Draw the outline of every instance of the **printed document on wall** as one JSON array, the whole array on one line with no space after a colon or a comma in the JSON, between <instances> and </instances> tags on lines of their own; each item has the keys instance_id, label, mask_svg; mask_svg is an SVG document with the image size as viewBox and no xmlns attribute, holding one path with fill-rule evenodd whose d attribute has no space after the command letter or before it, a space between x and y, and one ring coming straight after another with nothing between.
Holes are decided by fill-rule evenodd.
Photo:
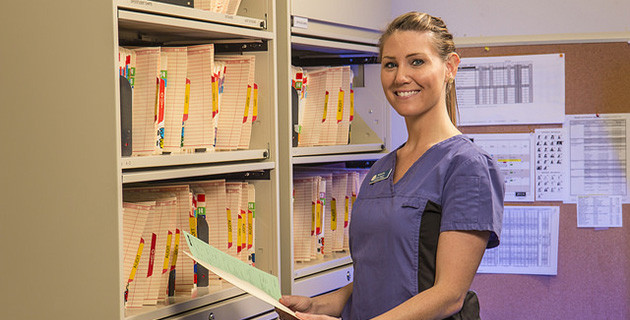
<instances>
[{"instance_id":1,"label":"printed document on wall","mask_svg":"<svg viewBox=\"0 0 630 320\"><path fill-rule=\"evenodd\" d=\"M565 175L570 178L569 193L569 198L567 202L576 203L579 195L598 195L621 196L623 203L630 203L629 184L630 168L627 163L630 156L630 150L628 140L630 133L630 114L594 114L592 115L567 115L564 126L567 131L568 137L567 141L569 145L564 147L565 159L569 160Z\"/></svg>"},{"instance_id":2,"label":"printed document on wall","mask_svg":"<svg viewBox=\"0 0 630 320\"><path fill-rule=\"evenodd\" d=\"M622 211L621 196L579 196L577 204L577 224L578 228L597 228L622 227Z\"/></svg>"},{"instance_id":3,"label":"printed document on wall","mask_svg":"<svg viewBox=\"0 0 630 320\"><path fill-rule=\"evenodd\" d=\"M462 58L455 81L459 111L459 125L494 125L519 124L563 123L565 111L565 88L564 53L556 54L468 58Z\"/></svg>"},{"instance_id":4,"label":"printed document on wall","mask_svg":"<svg viewBox=\"0 0 630 320\"><path fill-rule=\"evenodd\" d=\"M474 142L484 150L489 153L491 157L497 161L500 170L504 177L506 190L504 202L517 202L522 201L529 202L534 201L534 182L533 157L534 153L532 134L526 133L518 133L516 134L467 134Z\"/></svg>"},{"instance_id":5,"label":"printed document on wall","mask_svg":"<svg viewBox=\"0 0 630 320\"><path fill-rule=\"evenodd\" d=\"M498 247L486 250L477 273L533 274L540 275L557 275L559 221L559 206L505 206L501 243Z\"/></svg>"},{"instance_id":6,"label":"printed document on wall","mask_svg":"<svg viewBox=\"0 0 630 320\"><path fill-rule=\"evenodd\" d=\"M566 162L563 155L564 145L563 146L564 135L563 128L545 128L545 129L535 129L535 144L536 154L535 158L536 192L536 201L563 201L566 197L567 183L567 179L564 175L565 171Z\"/></svg>"}]
</instances>

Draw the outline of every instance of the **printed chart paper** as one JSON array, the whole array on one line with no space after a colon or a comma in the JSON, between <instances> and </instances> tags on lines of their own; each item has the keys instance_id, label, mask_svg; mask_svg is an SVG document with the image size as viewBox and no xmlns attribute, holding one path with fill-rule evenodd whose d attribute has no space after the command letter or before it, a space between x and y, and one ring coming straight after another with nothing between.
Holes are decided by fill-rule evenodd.
<instances>
[{"instance_id":1,"label":"printed chart paper","mask_svg":"<svg viewBox=\"0 0 630 320\"><path fill-rule=\"evenodd\" d=\"M559 123L564 122L565 106L565 86L564 53L553 54L471 58L462 58L459 67L455 83L460 114L458 124L463 126L470 125L495 125L516 124Z\"/></svg>"},{"instance_id":2,"label":"printed chart paper","mask_svg":"<svg viewBox=\"0 0 630 320\"><path fill-rule=\"evenodd\" d=\"M628 178L630 174L630 167L627 162L630 155L628 139L630 135L630 114L602 114L598 115L567 115L564 126L568 134L568 141L569 146L564 148L566 158L569 162L566 174L570 179L570 193L567 202L576 203L579 195L598 195L621 196L623 203L630 203L630 194L628 190Z\"/></svg>"},{"instance_id":3,"label":"printed chart paper","mask_svg":"<svg viewBox=\"0 0 630 320\"><path fill-rule=\"evenodd\" d=\"M187 255L212 272L239 288L269 304L297 318L294 312L289 309L278 301L281 296L278 278L254 267L213 247L193 236L188 232L184 232L188 246L192 253L184 252Z\"/></svg>"},{"instance_id":4,"label":"printed chart paper","mask_svg":"<svg viewBox=\"0 0 630 320\"><path fill-rule=\"evenodd\" d=\"M577 224L578 228L597 228L622 227L622 211L621 196L579 196L577 204Z\"/></svg>"},{"instance_id":5,"label":"printed chart paper","mask_svg":"<svg viewBox=\"0 0 630 320\"><path fill-rule=\"evenodd\" d=\"M530 274L543 275L557 275L557 269L559 224L559 207L527 206L505 206L504 211L503 229L500 238L501 243L497 248L487 249L478 270L478 273Z\"/></svg>"},{"instance_id":6,"label":"printed chart paper","mask_svg":"<svg viewBox=\"0 0 630 320\"><path fill-rule=\"evenodd\" d=\"M529 202L534 201L534 189L533 150L532 135L528 133L522 134L466 134L469 138L473 139L474 143L490 154L498 163L499 168L504 177L506 189L504 202Z\"/></svg>"}]
</instances>

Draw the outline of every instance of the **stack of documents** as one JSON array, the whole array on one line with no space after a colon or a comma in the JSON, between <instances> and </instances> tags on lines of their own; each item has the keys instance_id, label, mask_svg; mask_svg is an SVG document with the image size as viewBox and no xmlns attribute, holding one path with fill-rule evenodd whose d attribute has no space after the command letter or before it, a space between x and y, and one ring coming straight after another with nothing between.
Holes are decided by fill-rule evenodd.
<instances>
[{"instance_id":1,"label":"stack of documents","mask_svg":"<svg viewBox=\"0 0 630 320\"><path fill-rule=\"evenodd\" d=\"M213 44L178 47L119 48L119 73L128 79L132 88L132 156L211 151L215 149L227 150L248 149L251 136L252 123L257 119L258 86L255 82L255 57L250 55L215 57Z\"/></svg>"},{"instance_id":2,"label":"stack of documents","mask_svg":"<svg viewBox=\"0 0 630 320\"><path fill-rule=\"evenodd\" d=\"M195 8L218 13L222 13L232 15L236 15L241 2L241 0L197 0L193 2Z\"/></svg>"},{"instance_id":3,"label":"stack of documents","mask_svg":"<svg viewBox=\"0 0 630 320\"><path fill-rule=\"evenodd\" d=\"M348 228L351 217L352 206L357 195L361 182L368 170L362 169L330 169L318 168L298 170L294 173L293 208L293 219L294 261L301 262L322 259L334 252L348 251Z\"/></svg>"},{"instance_id":4,"label":"stack of documents","mask_svg":"<svg viewBox=\"0 0 630 320\"><path fill-rule=\"evenodd\" d=\"M353 73L349 66L303 70L298 67L292 67L292 86L299 92L298 123L295 129L298 134L298 147L308 146L339 145L349 144L349 130L354 114L354 93L352 87Z\"/></svg>"},{"instance_id":5,"label":"stack of documents","mask_svg":"<svg viewBox=\"0 0 630 320\"><path fill-rule=\"evenodd\" d=\"M123 256L124 278L122 284L126 299L126 308L138 308L144 305L155 305L178 292L191 295L197 287L222 287L222 281L216 276L208 273L206 269L195 265L194 261L182 253L181 235L186 231L219 249L251 265L255 263L255 227L255 187L247 182L227 182L223 179L185 184L130 188L125 188L123 196Z\"/></svg>"}]
</instances>

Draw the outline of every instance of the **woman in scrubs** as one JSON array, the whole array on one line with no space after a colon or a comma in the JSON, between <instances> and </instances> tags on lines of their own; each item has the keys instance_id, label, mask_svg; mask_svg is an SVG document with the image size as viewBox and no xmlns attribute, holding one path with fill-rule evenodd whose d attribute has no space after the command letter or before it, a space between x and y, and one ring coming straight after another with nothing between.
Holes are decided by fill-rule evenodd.
<instances>
[{"instance_id":1,"label":"woman in scrubs","mask_svg":"<svg viewBox=\"0 0 630 320\"><path fill-rule=\"evenodd\" d=\"M479 305L476 295L469 290L485 249L498 246L503 214L504 182L496 164L489 155L463 136L456 126L456 100L454 82L460 59L454 48L453 38L442 20L424 13L411 12L394 19L380 38L381 80L385 96L396 111L404 117L408 133L407 142L375 163L365 179L353 208L350 230L350 249L354 270L354 282L334 292L312 298L297 296L283 296L279 301L294 310L301 319L399 319L479 319Z\"/></svg>"}]
</instances>

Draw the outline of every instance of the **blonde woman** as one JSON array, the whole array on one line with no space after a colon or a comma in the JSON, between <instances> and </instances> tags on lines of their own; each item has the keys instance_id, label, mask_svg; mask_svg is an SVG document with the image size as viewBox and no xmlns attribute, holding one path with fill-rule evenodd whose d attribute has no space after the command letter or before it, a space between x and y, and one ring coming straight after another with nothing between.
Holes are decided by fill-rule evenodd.
<instances>
[{"instance_id":1,"label":"blonde woman","mask_svg":"<svg viewBox=\"0 0 630 320\"><path fill-rule=\"evenodd\" d=\"M367 319L479 319L479 305L476 295L469 290L485 249L497 246L502 224L504 189L503 178L491 157L460 133L455 123L457 109L454 82L460 60L455 50L452 37L442 20L424 13L410 12L395 19L381 36L380 45L382 87L390 104L405 119L408 135L406 143L376 162L370 170L354 205L350 227L350 247L354 270L354 282L334 292L316 297L284 296L279 301L298 313L301 319L328 319L340 317L344 320Z\"/></svg>"}]
</instances>

